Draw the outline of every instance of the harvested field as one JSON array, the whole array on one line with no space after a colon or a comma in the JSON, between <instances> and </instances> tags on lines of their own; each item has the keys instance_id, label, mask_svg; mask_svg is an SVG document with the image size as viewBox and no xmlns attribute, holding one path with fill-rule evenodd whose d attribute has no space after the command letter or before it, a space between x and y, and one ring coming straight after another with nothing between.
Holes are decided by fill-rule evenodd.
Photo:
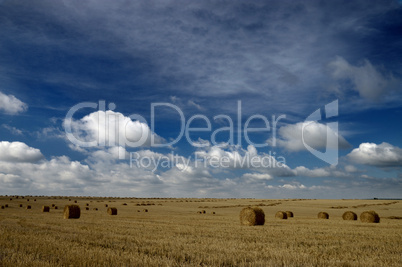
<instances>
[{"instance_id":1,"label":"harvested field","mask_svg":"<svg viewBox=\"0 0 402 267\"><path fill-rule=\"evenodd\" d=\"M14 198L8 209L0 210L0 266L112 266L309 266L401 266L402 232L402 206L400 202L387 206L379 205L371 208L382 217L380 223L364 223L360 221L345 221L342 217L344 210L332 209L328 220L317 220L317 214L331 206L342 206L342 200L321 200L283 201L279 209L292 211L297 215L290 220L275 220L275 214L278 210L277 206L259 206L265 213L265 224L253 227L239 225L239 214L242 208L234 206L252 205L256 203L271 203L271 200L227 199L214 199L214 205L231 206L235 207L220 209L214 216L212 211L206 209L206 214L198 214L201 199L174 199L151 199L156 204L147 214L134 205L121 205L125 203L131 203L131 199L118 199L90 198L102 212L84 211L78 220L63 220L63 209L53 210L49 213L42 213L41 207L53 204L62 207L71 203L66 199L51 199L36 197L37 201L31 202L32 210L19 209L19 204L27 202L20 198ZM96 204L98 200L106 202L112 200L114 206L118 207L118 216L109 216L103 203ZM367 200L347 200L349 206L357 206L368 202ZM362 208L352 209L356 214L360 214L366 210ZM4 206L10 199L0 198L0 205ZM78 202L86 203L90 199L78 198ZM373 200L373 204L385 202Z\"/></svg>"}]
</instances>

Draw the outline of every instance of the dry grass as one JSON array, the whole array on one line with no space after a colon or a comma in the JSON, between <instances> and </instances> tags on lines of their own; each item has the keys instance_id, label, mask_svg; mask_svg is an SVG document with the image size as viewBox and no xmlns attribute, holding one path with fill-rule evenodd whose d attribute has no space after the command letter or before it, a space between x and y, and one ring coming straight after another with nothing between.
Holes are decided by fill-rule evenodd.
<instances>
[{"instance_id":1,"label":"dry grass","mask_svg":"<svg viewBox=\"0 0 402 267\"><path fill-rule=\"evenodd\" d=\"M128 266L335 266L402 266L400 254L402 247L402 220L388 218L402 216L402 203L385 206L375 206L375 210L381 215L381 224L370 224L359 221L346 221L342 219L343 210L332 210L330 220L317 220L317 212L326 210L330 206L355 206L370 202L366 200L281 200L281 210L293 210L298 215L291 220L275 220L274 215L279 206L266 206L260 207L267 216L264 226L254 227L244 227L239 224L239 207L218 209L216 216L209 212L201 216L195 212L200 205L232 206L274 202L270 200L228 199L186 199L182 202L175 202L184 199L152 199L156 204L150 213L136 212L136 205L121 206L122 202L135 203L148 200L127 199L78 198L79 203L93 200L93 206L104 209L102 201L112 201L112 206L119 206L118 216L108 216L106 209L102 212L83 211L79 220L63 220L63 209L53 210L48 214L44 214L40 211L41 206L55 204L62 208L69 203L67 199L50 199L37 197L37 202L32 202L32 210L28 211L17 207L26 200L19 198L13 200L8 209L0 210L0 266ZM6 204L9 200L0 197L0 205ZM363 207L352 210L358 214L364 211ZM375 203L384 201L371 201Z\"/></svg>"}]
</instances>

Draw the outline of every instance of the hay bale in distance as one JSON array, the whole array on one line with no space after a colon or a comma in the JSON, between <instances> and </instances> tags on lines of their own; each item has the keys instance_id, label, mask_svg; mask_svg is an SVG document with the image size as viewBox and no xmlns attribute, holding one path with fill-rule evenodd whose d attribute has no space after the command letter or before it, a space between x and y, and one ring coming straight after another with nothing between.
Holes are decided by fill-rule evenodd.
<instances>
[{"instance_id":1,"label":"hay bale in distance","mask_svg":"<svg viewBox=\"0 0 402 267\"><path fill-rule=\"evenodd\" d=\"M241 210L240 215L240 221L241 225L247 225L251 226L258 225L264 225L265 221L265 214L263 210L261 208L257 207L246 207Z\"/></svg>"},{"instance_id":2,"label":"hay bale in distance","mask_svg":"<svg viewBox=\"0 0 402 267\"><path fill-rule=\"evenodd\" d=\"M86 203L86 206L89 206L89 203Z\"/></svg>"},{"instance_id":3,"label":"hay bale in distance","mask_svg":"<svg viewBox=\"0 0 402 267\"><path fill-rule=\"evenodd\" d=\"M49 212L50 211L50 207L48 206L42 206L42 212Z\"/></svg>"},{"instance_id":4,"label":"hay bale in distance","mask_svg":"<svg viewBox=\"0 0 402 267\"><path fill-rule=\"evenodd\" d=\"M378 214L374 211L363 211L365 212L361 213L360 218L361 222L368 223L378 223L380 222L380 218Z\"/></svg>"},{"instance_id":5,"label":"hay bale in distance","mask_svg":"<svg viewBox=\"0 0 402 267\"><path fill-rule=\"evenodd\" d=\"M8 204L5 204L5 208L8 208L9 207Z\"/></svg>"},{"instance_id":6,"label":"hay bale in distance","mask_svg":"<svg viewBox=\"0 0 402 267\"><path fill-rule=\"evenodd\" d=\"M107 211L108 214L111 215L117 215L117 208L113 207L109 207Z\"/></svg>"},{"instance_id":7,"label":"hay bale in distance","mask_svg":"<svg viewBox=\"0 0 402 267\"><path fill-rule=\"evenodd\" d=\"M97 211L99 209L97 208L93 208L94 211Z\"/></svg>"},{"instance_id":8,"label":"hay bale in distance","mask_svg":"<svg viewBox=\"0 0 402 267\"><path fill-rule=\"evenodd\" d=\"M77 203L77 200L75 200L74 203Z\"/></svg>"},{"instance_id":9,"label":"hay bale in distance","mask_svg":"<svg viewBox=\"0 0 402 267\"><path fill-rule=\"evenodd\" d=\"M346 211L342 216L343 220L357 220L357 214L351 211Z\"/></svg>"},{"instance_id":10,"label":"hay bale in distance","mask_svg":"<svg viewBox=\"0 0 402 267\"><path fill-rule=\"evenodd\" d=\"M214 212L212 212L212 214L217 214Z\"/></svg>"},{"instance_id":11,"label":"hay bale in distance","mask_svg":"<svg viewBox=\"0 0 402 267\"><path fill-rule=\"evenodd\" d=\"M54 208L55 206L55 204L52 204L51 207Z\"/></svg>"},{"instance_id":12,"label":"hay bale in distance","mask_svg":"<svg viewBox=\"0 0 402 267\"><path fill-rule=\"evenodd\" d=\"M121 204L125 206L128 204L126 203Z\"/></svg>"},{"instance_id":13,"label":"hay bale in distance","mask_svg":"<svg viewBox=\"0 0 402 267\"><path fill-rule=\"evenodd\" d=\"M54 209L58 209L58 206L54 206Z\"/></svg>"},{"instance_id":14,"label":"hay bale in distance","mask_svg":"<svg viewBox=\"0 0 402 267\"><path fill-rule=\"evenodd\" d=\"M203 212L201 213L206 214L206 211L204 210L201 211Z\"/></svg>"},{"instance_id":15,"label":"hay bale in distance","mask_svg":"<svg viewBox=\"0 0 402 267\"><path fill-rule=\"evenodd\" d=\"M278 211L277 213L276 211L275 218L282 219L287 219L287 213L282 211Z\"/></svg>"},{"instance_id":16,"label":"hay bale in distance","mask_svg":"<svg viewBox=\"0 0 402 267\"><path fill-rule=\"evenodd\" d=\"M5 209L5 206L1 206L1 209Z\"/></svg>"},{"instance_id":17,"label":"hay bale in distance","mask_svg":"<svg viewBox=\"0 0 402 267\"><path fill-rule=\"evenodd\" d=\"M80 208L78 205L66 205L64 209L64 219L76 219L80 218L80 213L81 215Z\"/></svg>"},{"instance_id":18,"label":"hay bale in distance","mask_svg":"<svg viewBox=\"0 0 402 267\"><path fill-rule=\"evenodd\" d=\"M142 211L147 212L148 212L148 209L145 209Z\"/></svg>"},{"instance_id":19,"label":"hay bale in distance","mask_svg":"<svg viewBox=\"0 0 402 267\"><path fill-rule=\"evenodd\" d=\"M290 218L294 217L294 215L292 211L286 211L287 217Z\"/></svg>"},{"instance_id":20,"label":"hay bale in distance","mask_svg":"<svg viewBox=\"0 0 402 267\"><path fill-rule=\"evenodd\" d=\"M108 204L105 204L105 207L108 207Z\"/></svg>"},{"instance_id":21,"label":"hay bale in distance","mask_svg":"<svg viewBox=\"0 0 402 267\"><path fill-rule=\"evenodd\" d=\"M87 210L89 210L89 207L84 208Z\"/></svg>"},{"instance_id":22,"label":"hay bale in distance","mask_svg":"<svg viewBox=\"0 0 402 267\"><path fill-rule=\"evenodd\" d=\"M23 204L20 204L19 207L23 207Z\"/></svg>"},{"instance_id":23,"label":"hay bale in distance","mask_svg":"<svg viewBox=\"0 0 402 267\"><path fill-rule=\"evenodd\" d=\"M318 218L321 219L329 219L329 214L326 212L319 212L318 214Z\"/></svg>"},{"instance_id":24,"label":"hay bale in distance","mask_svg":"<svg viewBox=\"0 0 402 267\"><path fill-rule=\"evenodd\" d=\"M26 209L31 209L31 206L29 205L27 205Z\"/></svg>"}]
</instances>

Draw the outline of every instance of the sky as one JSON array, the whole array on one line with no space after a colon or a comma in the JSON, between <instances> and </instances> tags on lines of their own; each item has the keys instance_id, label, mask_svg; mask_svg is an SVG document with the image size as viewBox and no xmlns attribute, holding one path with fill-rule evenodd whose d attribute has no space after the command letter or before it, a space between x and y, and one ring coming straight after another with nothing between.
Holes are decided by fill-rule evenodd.
<instances>
[{"instance_id":1,"label":"sky","mask_svg":"<svg viewBox=\"0 0 402 267\"><path fill-rule=\"evenodd\" d=\"M402 198L402 60L402 2L394 0L368 1L148 1L2 0L0 4L0 194L139 197L292 198Z\"/></svg>"}]
</instances>

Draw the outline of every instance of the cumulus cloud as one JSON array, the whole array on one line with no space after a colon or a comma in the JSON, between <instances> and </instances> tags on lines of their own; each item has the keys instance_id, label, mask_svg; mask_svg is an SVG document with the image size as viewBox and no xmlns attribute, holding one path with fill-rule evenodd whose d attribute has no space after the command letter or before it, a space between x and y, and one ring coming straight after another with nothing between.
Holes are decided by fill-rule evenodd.
<instances>
[{"instance_id":1,"label":"cumulus cloud","mask_svg":"<svg viewBox=\"0 0 402 267\"><path fill-rule=\"evenodd\" d=\"M9 114L13 114L13 115L26 111L28 107L28 105L23 102L15 97L14 95L7 95L1 92L0 93L0 109Z\"/></svg>"},{"instance_id":2,"label":"cumulus cloud","mask_svg":"<svg viewBox=\"0 0 402 267\"><path fill-rule=\"evenodd\" d=\"M350 148L350 144L344 138L329 127L327 125L316 122L298 122L300 123L286 125L281 127L278 131L278 135L276 140L271 139L267 140L270 145L276 145L284 148L290 151L298 151L307 150L305 143L306 144L315 149L319 149L328 148L335 149L339 148L341 149ZM327 147L327 138L338 140L338 147Z\"/></svg>"},{"instance_id":3,"label":"cumulus cloud","mask_svg":"<svg viewBox=\"0 0 402 267\"><path fill-rule=\"evenodd\" d=\"M349 80L351 83L354 90L358 92L361 97L372 100L377 100L390 91L395 85L397 81L392 74L383 74L376 68L367 60L364 60L363 64L359 66L354 66L350 64L343 58L338 56L334 61L330 62L329 65L332 71L332 76L335 80L340 81Z\"/></svg>"},{"instance_id":4,"label":"cumulus cloud","mask_svg":"<svg viewBox=\"0 0 402 267\"><path fill-rule=\"evenodd\" d=\"M15 162L36 162L44 158L43 157L43 156L39 149L36 149L28 146L24 143L20 142L13 142L1 141L0 144L0 161Z\"/></svg>"},{"instance_id":5,"label":"cumulus cloud","mask_svg":"<svg viewBox=\"0 0 402 267\"><path fill-rule=\"evenodd\" d=\"M146 123L135 120L125 116L121 113L109 110L107 111L96 111L78 120L66 119L63 124L67 132L71 127L71 134L66 136L74 145L91 147L102 146L108 147L113 146L132 147L149 146L152 144L150 139L154 139L154 144L159 144L164 142L163 138L152 132L148 125Z\"/></svg>"},{"instance_id":6,"label":"cumulus cloud","mask_svg":"<svg viewBox=\"0 0 402 267\"><path fill-rule=\"evenodd\" d=\"M353 149L347 156L348 158L357 163L361 164L374 166L381 167L398 167L402 166L402 149L385 142L380 144L370 143L363 143L359 145L359 148Z\"/></svg>"},{"instance_id":7,"label":"cumulus cloud","mask_svg":"<svg viewBox=\"0 0 402 267\"><path fill-rule=\"evenodd\" d=\"M285 184L281 186L278 186L285 189L295 190L296 189L306 189L306 186L302 184Z\"/></svg>"},{"instance_id":8,"label":"cumulus cloud","mask_svg":"<svg viewBox=\"0 0 402 267\"><path fill-rule=\"evenodd\" d=\"M274 178L269 174L263 173L245 173L241 178L243 179L255 181L264 180L270 180Z\"/></svg>"},{"instance_id":9,"label":"cumulus cloud","mask_svg":"<svg viewBox=\"0 0 402 267\"><path fill-rule=\"evenodd\" d=\"M298 176L317 177L326 177L330 176L330 172L327 170L322 168L312 169L312 170L307 168L303 166L298 166L300 167L296 167L295 170Z\"/></svg>"}]
</instances>

